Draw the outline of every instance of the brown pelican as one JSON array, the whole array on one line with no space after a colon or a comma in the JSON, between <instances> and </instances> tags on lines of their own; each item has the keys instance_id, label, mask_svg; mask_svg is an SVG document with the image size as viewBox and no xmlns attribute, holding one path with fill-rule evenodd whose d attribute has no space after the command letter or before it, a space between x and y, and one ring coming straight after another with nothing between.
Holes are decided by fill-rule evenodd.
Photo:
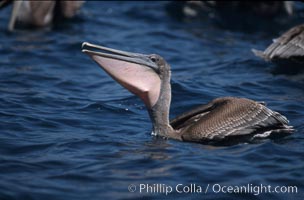
<instances>
[{"instance_id":1,"label":"brown pelican","mask_svg":"<svg viewBox=\"0 0 304 200\"><path fill-rule=\"evenodd\" d=\"M292 68L295 68L297 66L303 70L304 60L304 24L302 24L292 28L286 32L278 38L274 40L272 44L266 48L267 49L263 51L259 51L254 49L252 50L256 56L260 57L266 60L267 61L271 61L279 65L291 65Z\"/></svg>"},{"instance_id":2,"label":"brown pelican","mask_svg":"<svg viewBox=\"0 0 304 200\"><path fill-rule=\"evenodd\" d=\"M201 24L210 23L210 25L231 30L239 30L247 32L255 32L259 30L272 30L281 26L286 19L293 14L293 2L289 1L196 1L191 0L189 1L171 1L165 6L168 14L177 19L185 22L189 22L194 20L197 22L204 22Z\"/></svg>"},{"instance_id":3,"label":"brown pelican","mask_svg":"<svg viewBox=\"0 0 304 200\"><path fill-rule=\"evenodd\" d=\"M166 138L170 138L185 141L204 143L219 143L229 141L235 142L243 141L243 139L250 140L256 138L262 138L270 136L276 136L288 134L293 131L292 127L288 125L288 120L284 116L265 107L263 103L259 103L249 99L230 97L218 98L208 103L183 114L169 122L169 112L171 100L170 67L168 63L160 56L155 54L147 55L122 51L92 44L85 42L82 46L82 52L87 54L103 69L115 80L131 92L140 97L145 104L149 113L153 126L152 134Z\"/></svg>"},{"instance_id":4,"label":"brown pelican","mask_svg":"<svg viewBox=\"0 0 304 200\"><path fill-rule=\"evenodd\" d=\"M167 11L172 15L178 17L191 17L189 18L204 16L204 14L208 14L212 18L217 14L223 14L223 19L230 15L237 14L238 17L243 14L248 15L252 15L256 17L262 17L271 18L279 14L284 14L293 15L293 2L289 1L236 1L196 1L190 0L188 1L173 1L167 4ZM241 18L238 20L242 20Z\"/></svg>"},{"instance_id":5,"label":"brown pelican","mask_svg":"<svg viewBox=\"0 0 304 200\"><path fill-rule=\"evenodd\" d=\"M50 1L40 0L4 0L0 5L0 7L4 7L10 3L13 2L12 12L10 20L8 27L9 30L14 30L16 24L29 25L39 27L47 26L53 21L56 16L59 16L65 18L72 18L80 8L84 1L69 1L61 0L63 1L55 0Z\"/></svg>"},{"instance_id":6,"label":"brown pelican","mask_svg":"<svg viewBox=\"0 0 304 200\"><path fill-rule=\"evenodd\" d=\"M227 11L231 12L235 11L242 12L251 12L257 16L261 16L270 17L274 16L279 13L282 12L286 13L290 15L293 13L293 3L290 1L260 1L256 2L252 1L232 1L228 2L224 1L193 1L184 1L184 5L183 10L186 15L190 16L194 16L198 14L198 11L209 11L212 9L216 9L219 11Z\"/></svg>"}]
</instances>

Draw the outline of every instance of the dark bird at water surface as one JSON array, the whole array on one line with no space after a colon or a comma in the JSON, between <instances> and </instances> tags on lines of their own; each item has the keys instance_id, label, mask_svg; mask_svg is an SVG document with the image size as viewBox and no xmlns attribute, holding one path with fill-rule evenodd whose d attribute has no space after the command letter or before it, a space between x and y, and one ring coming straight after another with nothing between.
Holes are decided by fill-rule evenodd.
<instances>
[{"instance_id":1,"label":"dark bird at water surface","mask_svg":"<svg viewBox=\"0 0 304 200\"><path fill-rule=\"evenodd\" d=\"M42 0L3 0L0 4L0 9L12 3L12 10L8 28L11 31L17 28L30 26L31 27L44 27L49 25L55 21L61 19L68 19L74 17L84 2L80 0L48 0L50 1Z\"/></svg>"},{"instance_id":2,"label":"dark bird at water surface","mask_svg":"<svg viewBox=\"0 0 304 200\"><path fill-rule=\"evenodd\" d=\"M84 42L82 46L82 51L88 55L104 70L115 80L131 92L138 96L145 104L152 122L152 135L184 141L201 143L206 144L222 144L229 145L244 142L249 142L265 138L275 138L291 134L294 130L293 127L288 125L289 122L286 117L266 107L264 103L257 102L246 98L227 97L217 98L206 104L193 109L169 121L169 113L171 101L171 83L170 85L171 73L170 66L161 56L154 54L148 55L117 50Z\"/></svg>"},{"instance_id":3,"label":"dark bird at water surface","mask_svg":"<svg viewBox=\"0 0 304 200\"><path fill-rule=\"evenodd\" d=\"M279 66L278 70L287 72L288 73L294 73L304 71L304 24L301 24L290 29L284 33L276 39L274 39L273 43L267 47L264 51L255 50L255 49L252 50L255 55L267 61L271 61Z\"/></svg>"}]
</instances>

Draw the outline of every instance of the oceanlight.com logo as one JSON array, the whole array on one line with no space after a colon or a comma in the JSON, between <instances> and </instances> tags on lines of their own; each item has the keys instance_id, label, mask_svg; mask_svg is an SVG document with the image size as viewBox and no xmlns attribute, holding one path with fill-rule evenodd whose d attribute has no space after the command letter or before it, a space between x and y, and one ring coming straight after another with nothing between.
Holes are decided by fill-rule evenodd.
<instances>
[{"instance_id":1,"label":"oceanlight.com logo","mask_svg":"<svg viewBox=\"0 0 304 200\"><path fill-rule=\"evenodd\" d=\"M202 185L194 183L188 184L181 184L171 185L159 183L153 184L146 184L142 183L140 184L130 184L128 187L129 192L135 193L136 192L142 194L161 194L168 195L172 193L185 194L205 194L209 193L240 194L249 194L258 195L268 193L274 193L281 194L279 193L292 194L298 194L298 186L275 186L263 184L256 185L252 184L241 185L232 185L214 184L210 184Z\"/></svg>"},{"instance_id":2,"label":"oceanlight.com logo","mask_svg":"<svg viewBox=\"0 0 304 200\"><path fill-rule=\"evenodd\" d=\"M276 194L283 193L288 193L292 194L292 193L296 194L298 193L298 189L297 186L276 186L266 185L262 184L258 185L249 184L241 186L232 186L216 184L213 184L212 188L212 192L217 193L233 193L238 194L236 193L246 194L246 193L255 195L259 195L263 193L278 193Z\"/></svg>"}]
</instances>

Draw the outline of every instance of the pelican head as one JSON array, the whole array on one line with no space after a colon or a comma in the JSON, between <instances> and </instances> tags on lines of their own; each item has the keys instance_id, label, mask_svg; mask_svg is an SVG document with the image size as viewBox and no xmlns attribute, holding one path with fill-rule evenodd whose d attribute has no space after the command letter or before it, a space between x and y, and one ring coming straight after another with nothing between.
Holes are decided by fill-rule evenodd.
<instances>
[{"instance_id":1,"label":"pelican head","mask_svg":"<svg viewBox=\"0 0 304 200\"><path fill-rule=\"evenodd\" d=\"M168 65L166 61L160 56L155 54L148 55L136 53L132 53L124 51L118 50L84 42L82 46L82 52L87 54L105 71L115 80L128 90L141 98L149 110L157 103L160 96L161 87L161 83L163 78L164 71Z\"/></svg>"},{"instance_id":2,"label":"pelican head","mask_svg":"<svg viewBox=\"0 0 304 200\"><path fill-rule=\"evenodd\" d=\"M82 46L82 52L87 54L105 71L115 80L131 92L140 97L146 106L153 126L152 134L167 137L175 138L175 135L168 135L173 133L173 130L169 122L169 112L171 100L171 90L170 79L171 75L170 70L170 65L161 56L154 54L148 55L117 50L84 42Z\"/></svg>"}]
</instances>

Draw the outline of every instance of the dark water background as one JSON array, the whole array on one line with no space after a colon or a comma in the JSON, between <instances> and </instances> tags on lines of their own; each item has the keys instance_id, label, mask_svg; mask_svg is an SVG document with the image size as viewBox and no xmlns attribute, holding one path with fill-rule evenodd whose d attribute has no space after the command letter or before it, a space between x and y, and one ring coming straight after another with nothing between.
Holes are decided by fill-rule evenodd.
<instances>
[{"instance_id":1,"label":"dark water background","mask_svg":"<svg viewBox=\"0 0 304 200\"><path fill-rule=\"evenodd\" d=\"M1 10L0 15L0 189L0 199L131 199L135 198L154 199L303 199L304 185L304 138L303 134L304 122L304 77L300 74L290 76L273 74L274 65L261 60L252 54L251 48L264 49L277 35L297 22L287 22L277 29L249 31L224 29L209 18L196 21L180 21L169 16L165 9L167 2L87 2L77 18L67 22L63 22L48 30L20 30L13 32L6 31L10 9ZM172 96L171 117L220 96L238 96L266 102L270 108L285 114L297 131L294 135L278 140L269 140L256 144L243 144L226 147L217 147L155 138L150 135L151 125L143 103L116 83L85 55L81 53L81 43L85 41L96 43L119 49L136 52L161 54L172 66ZM141 183L150 184L165 184L173 187L178 184L190 185L194 183L204 188L207 184L238 185L260 185L285 186L292 185L298 187L298 194L229 194L208 192L199 194L161 194L129 192L128 185ZM299 19L303 21L303 16L299 15Z\"/></svg>"}]
</instances>

